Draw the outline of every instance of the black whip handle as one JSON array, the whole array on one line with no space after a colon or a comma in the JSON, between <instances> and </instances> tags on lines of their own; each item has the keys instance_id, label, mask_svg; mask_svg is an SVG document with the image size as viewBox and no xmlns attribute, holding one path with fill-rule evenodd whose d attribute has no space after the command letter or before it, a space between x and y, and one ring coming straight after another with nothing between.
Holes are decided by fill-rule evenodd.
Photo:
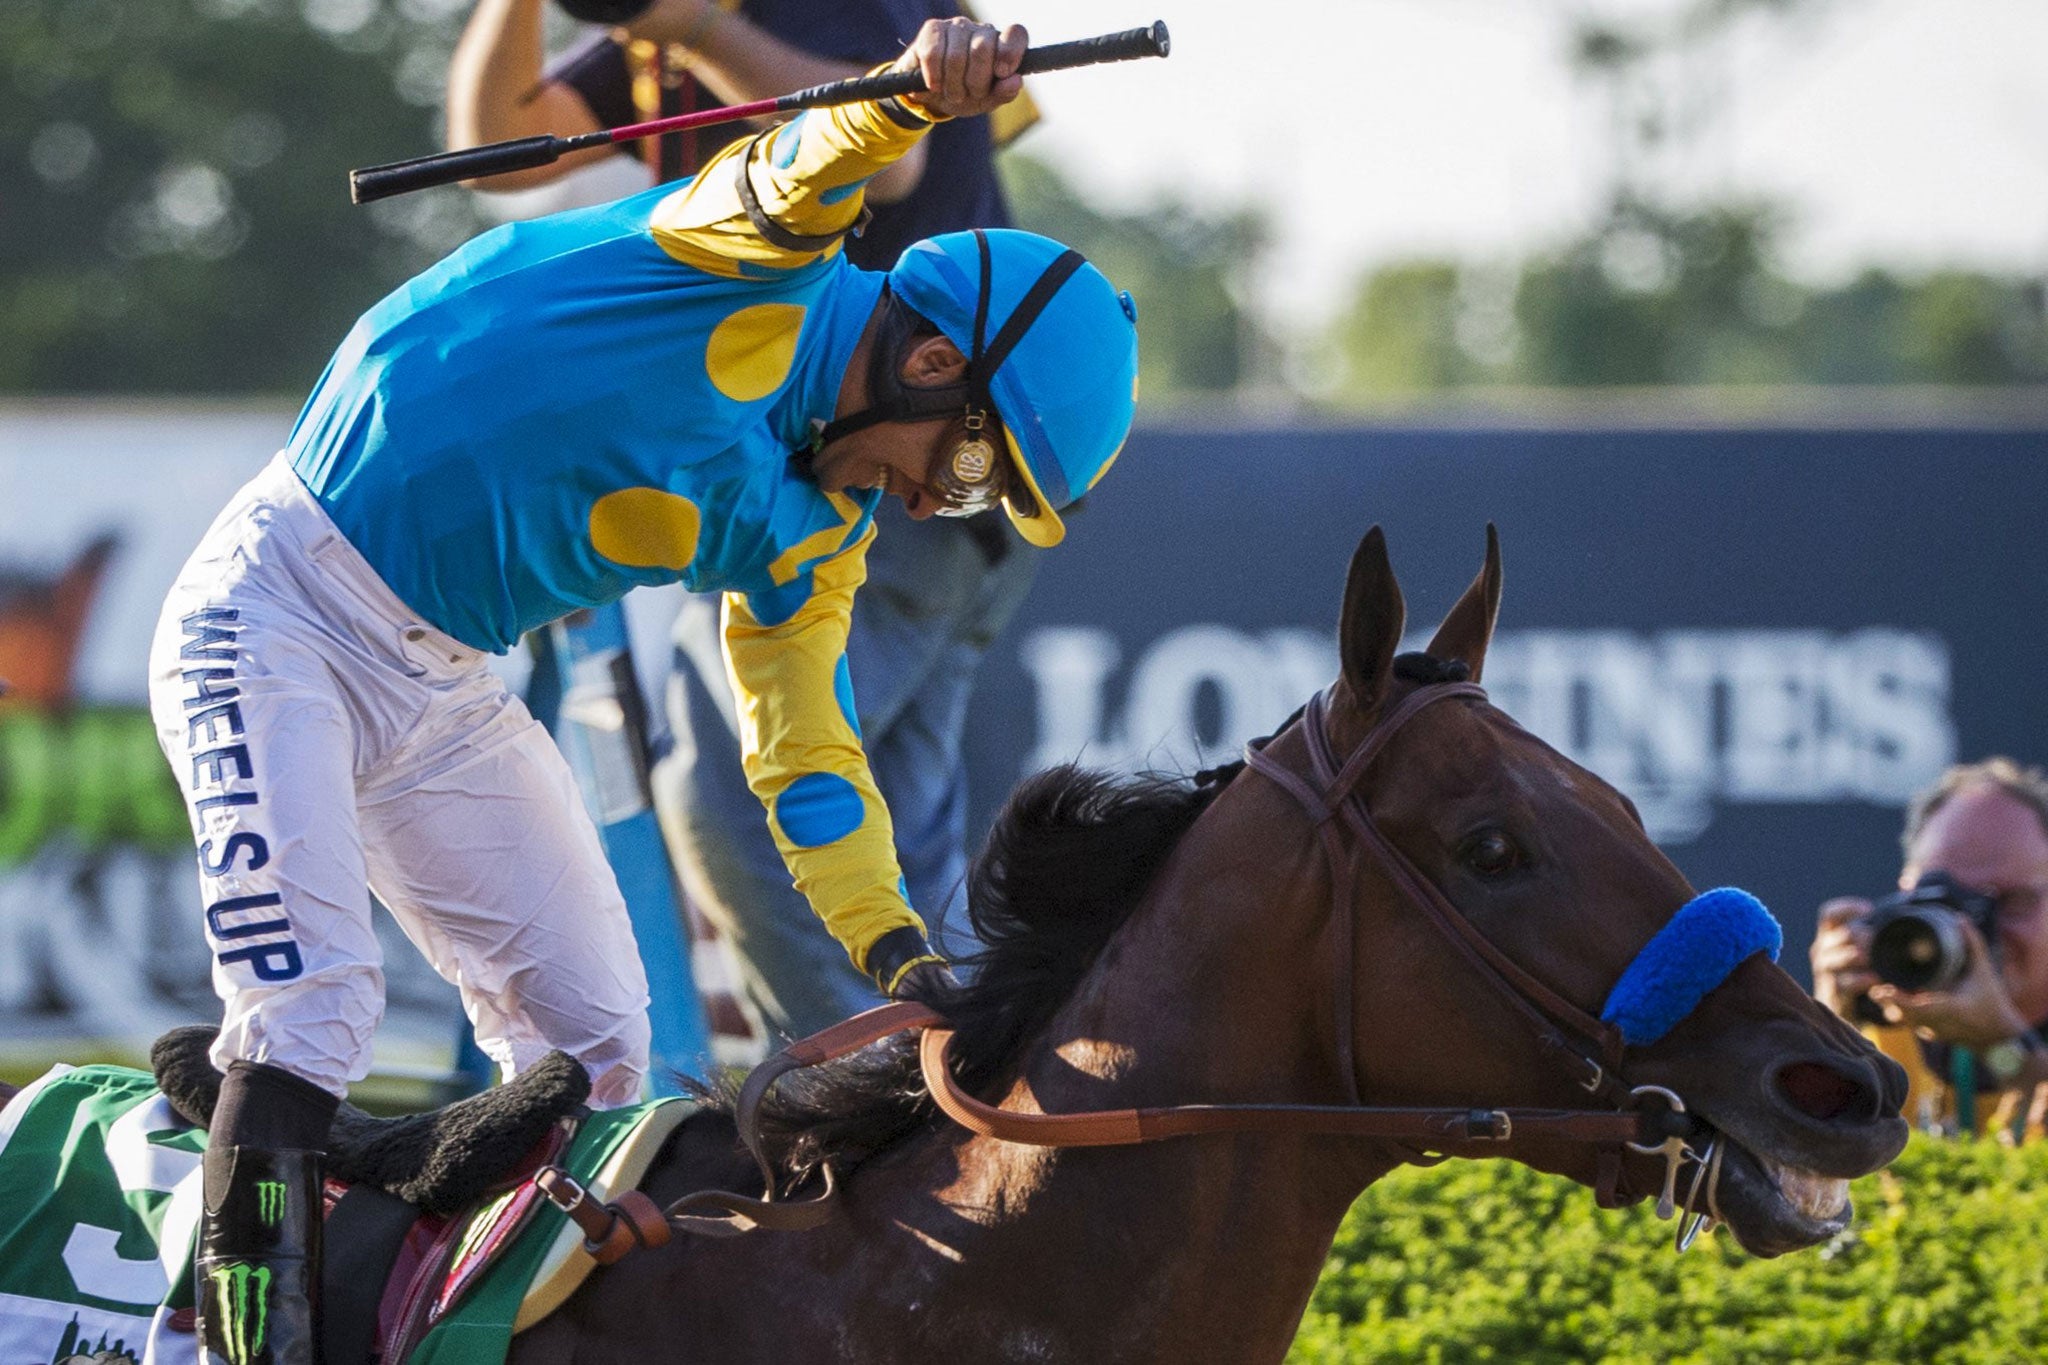
<instances>
[{"instance_id":1,"label":"black whip handle","mask_svg":"<svg viewBox=\"0 0 2048 1365\"><path fill-rule=\"evenodd\" d=\"M570 139L544 134L454 151L437 153L383 165L352 170L349 176L352 202L362 204L419 189L552 164L570 147Z\"/></svg>"},{"instance_id":2,"label":"black whip handle","mask_svg":"<svg viewBox=\"0 0 2048 1365\"><path fill-rule=\"evenodd\" d=\"M1094 37L1029 48L1021 60L1019 72L1024 75L1148 57L1166 57L1170 51L1170 38L1164 20L1147 26ZM777 108L790 110L837 105L917 93L926 89L920 71L890 71L808 87L778 98Z\"/></svg>"}]
</instances>

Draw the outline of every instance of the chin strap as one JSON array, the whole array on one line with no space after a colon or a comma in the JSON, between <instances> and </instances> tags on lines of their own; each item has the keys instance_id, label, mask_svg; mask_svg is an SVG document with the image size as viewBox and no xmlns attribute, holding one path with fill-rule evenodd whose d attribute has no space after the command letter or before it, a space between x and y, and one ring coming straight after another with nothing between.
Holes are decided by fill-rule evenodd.
<instances>
[{"instance_id":1,"label":"chin strap","mask_svg":"<svg viewBox=\"0 0 2048 1365\"><path fill-rule=\"evenodd\" d=\"M867 379L869 405L860 411L831 421L818 433L817 443L820 447L884 422L912 422L953 415L976 406L974 385L966 379L945 386L922 387L905 384L900 375L901 358L924 320L897 297L885 281L881 316L874 339Z\"/></svg>"}]
</instances>

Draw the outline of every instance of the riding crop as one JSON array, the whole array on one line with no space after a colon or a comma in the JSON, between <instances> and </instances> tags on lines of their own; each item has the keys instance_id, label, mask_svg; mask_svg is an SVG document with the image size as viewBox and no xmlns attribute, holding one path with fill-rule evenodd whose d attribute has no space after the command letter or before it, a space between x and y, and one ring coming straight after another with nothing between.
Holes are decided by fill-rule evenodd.
<instances>
[{"instance_id":1,"label":"riding crop","mask_svg":"<svg viewBox=\"0 0 2048 1365\"><path fill-rule=\"evenodd\" d=\"M563 137L546 133L350 171L351 200L360 204L421 189L552 164L566 153L634 141L650 136L805 109L841 105L917 93L927 89L918 71L888 71L805 88L779 97L710 109ZM1170 42L1165 22L1157 21L1147 27L1028 49L1021 60L1019 75L1169 54Z\"/></svg>"}]
</instances>

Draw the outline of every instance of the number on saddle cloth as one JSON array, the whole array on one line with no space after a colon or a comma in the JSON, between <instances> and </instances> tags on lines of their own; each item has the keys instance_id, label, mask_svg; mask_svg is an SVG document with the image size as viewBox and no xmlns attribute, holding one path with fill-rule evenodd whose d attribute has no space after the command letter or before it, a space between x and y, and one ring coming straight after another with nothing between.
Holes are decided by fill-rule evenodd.
<instances>
[{"instance_id":1,"label":"number on saddle cloth","mask_svg":"<svg viewBox=\"0 0 2048 1365\"><path fill-rule=\"evenodd\" d=\"M196 1357L191 1335L171 1327L175 1313L193 1304L192 1240L200 1212L200 1167L205 1135L176 1115L145 1072L112 1066L57 1067L11 1099L0 1113L0 1360L52 1361L83 1353L140 1360L152 1340L162 1344L155 1358L171 1363Z\"/></svg>"},{"instance_id":2,"label":"number on saddle cloth","mask_svg":"<svg viewBox=\"0 0 2048 1365\"><path fill-rule=\"evenodd\" d=\"M1762 951L1775 963L1782 945L1782 928L1758 899L1740 888L1726 887L1703 892L1687 902L1636 956L1609 995L1600 1018L1619 1027L1627 1044L1642 1047L1663 1038L1746 959Z\"/></svg>"}]
</instances>

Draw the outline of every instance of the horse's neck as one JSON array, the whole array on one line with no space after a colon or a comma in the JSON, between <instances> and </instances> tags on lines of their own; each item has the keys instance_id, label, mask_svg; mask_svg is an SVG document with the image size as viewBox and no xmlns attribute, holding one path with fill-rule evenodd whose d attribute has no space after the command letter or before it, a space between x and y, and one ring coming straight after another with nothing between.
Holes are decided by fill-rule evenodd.
<instances>
[{"instance_id":1,"label":"horse's neck","mask_svg":"<svg viewBox=\"0 0 2048 1365\"><path fill-rule=\"evenodd\" d=\"M1013 1266L1033 1254L1070 1257L1070 1283L1060 1286L1062 1325L1093 1317L1096 1359L1278 1360L1284 1353L1340 1219L1358 1193L1395 1163L1391 1156L1329 1139L1210 1136L1107 1151L1048 1152L978 1139L953 1146L953 1178L938 1177L941 1206L974 1211L962 1235L963 1265ZM1273 905L1276 894L1328 894L1310 862L1228 854L1240 841L1192 840L1031 1050L1005 1105L1053 1112L1195 1103L1341 1103L1344 1097L1331 1046L1333 984L1316 945L1242 942L1239 935L1267 932L1243 907Z\"/></svg>"},{"instance_id":2,"label":"horse's neck","mask_svg":"<svg viewBox=\"0 0 2048 1365\"><path fill-rule=\"evenodd\" d=\"M973 1137L940 1125L860 1167L847 1186L842 1216L815 1232L684 1243L608 1271L577 1311L593 1333L642 1316L657 1302L691 1329L674 1358L1159 1362L1271 1365L1283 1358L1341 1216L1358 1193L1395 1163L1390 1154L1339 1139L1213 1135L1121 1148L1051 1151ZM1251 793L1226 792L1202 819L1292 816L1296 825L1185 838L1148 896L1026 1053L1005 1105L1059 1112L1205 1102L1341 1103L1345 1090L1332 1058L1334 945L1311 928L1328 914L1300 897L1328 895L1328 880L1278 791L1256 785ZM579 1361L667 1359L666 1355L596 1352L574 1337ZM520 1361L566 1358L537 1343ZM563 1338L581 1329L564 1314Z\"/></svg>"},{"instance_id":3,"label":"horse's neck","mask_svg":"<svg viewBox=\"0 0 2048 1365\"><path fill-rule=\"evenodd\" d=\"M1067 1350L1051 1350L1044 1358L1131 1361L1277 1362L1285 1354L1344 1212L1359 1193L1392 1166L1322 1139L1212 1135L1131 1147L1050 1152L976 1139L957 1148L957 1177L941 1184L940 1204L973 1211L978 1227L961 1241L964 1268L977 1267L982 1278L1010 1279L1035 1258L1040 1282L1057 1291ZM1018 1106L1070 1113L1096 1090L1043 1074ZM1017 1303L1021 1317L1040 1313L1028 1296ZM1066 1058L1081 1062L1083 1049L1071 1047Z\"/></svg>"}]
</instances>

